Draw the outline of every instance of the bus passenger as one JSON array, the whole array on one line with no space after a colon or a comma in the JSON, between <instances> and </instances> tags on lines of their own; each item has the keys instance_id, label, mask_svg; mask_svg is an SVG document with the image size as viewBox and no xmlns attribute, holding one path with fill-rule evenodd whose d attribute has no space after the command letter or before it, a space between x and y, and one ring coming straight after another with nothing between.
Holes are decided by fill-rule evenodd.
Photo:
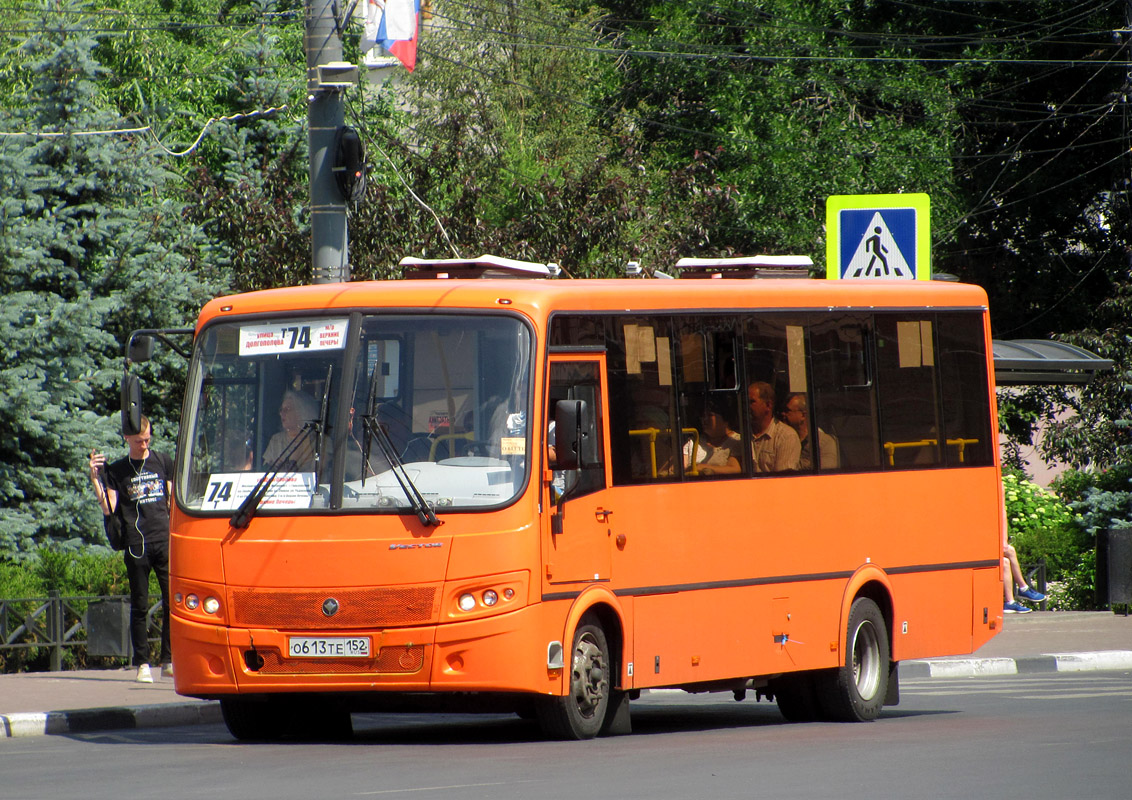
<instances>
[{"instance_id":1,"label":"bus passenger","mask_svg":"<svg viewBox=\"0 0 1132 800\"><path fill-rule=\"evenodd\" d=\"M813 442L811 441L806 394L800 392L789 395L781 418L796 431L800 440L801 450L799 469L807 471L813 468ZM821 469L836 469L839 465L839 449L837 439L818 427L817 435Z\"/></svg>"},{"instance_id":2,"label":"bus passenger","mask_svg":"<svg viewBox=\"0 0 1132 800\"><path fill-rule=\"evenodd\" d=\"M797 433L790 426L776 420L774 416L775 392L769 383L758 381L748 386L749 409L752 426L752 450L754 470L757 474L798 470L801 454L801 445Z\"/></svg>"},{"instance_id":3,"label":"bus passenger","mask_svg":"<svg viewBox=\"0 0 1132 800\"><path fill-rule=\"evenodd\" d=\"M738 434L732 430L718 407L709 404L705 407L701 420L702 436L696 444L689 438L683 449L685 470L688 471L694 468L697 474L703 476L734 474L742 472L742 464L739 457L742 451L742 443ZM693 461L693 446L695 446L695 457Z\"/></svg>"},{"instance_id":4,"label":"bus passenger","mask_svg":"<svg viewBox=\"0 0 1132 800\"><path fill-rule=\"evenodd\" d=\"M264 453L263 459L265 467L271 465L301 434L304 438L292 452L287 462L281 465L281 469L290 469L301 472L312 472L315 466L315 447L316 437L313 431L303 431L303 425L318 418L318 405L314 398L308 394L294 389L286 389L279 410L281 430L270 438Z\"/></svg>"}]
</instances>

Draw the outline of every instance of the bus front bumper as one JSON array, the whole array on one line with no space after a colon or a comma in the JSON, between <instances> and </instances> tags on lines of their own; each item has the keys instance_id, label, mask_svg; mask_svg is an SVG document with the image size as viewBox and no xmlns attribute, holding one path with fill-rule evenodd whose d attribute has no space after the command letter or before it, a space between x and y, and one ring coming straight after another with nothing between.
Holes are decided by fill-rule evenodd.
<instances>
[{"instance_id":1,"label":"bus front bumper","mask_svg":"<svg viewBox=\"0 0 1132 800\"><path fill-rule=\"evenodd\" d=\"M337 631L327 635L264 629L242 629L202 624L173 615L171 619L176 691L183 695L210 699L244 694L382 692L504 692L560 694L563 670L547 668L548 641L559 638L561 626L545 618L550 604L535 604L509 613L473 620L435 625L377 630ZM368 657L289 657L289 641L293 638L341 640L368 639Z\"/></svg>"}]
</instances>

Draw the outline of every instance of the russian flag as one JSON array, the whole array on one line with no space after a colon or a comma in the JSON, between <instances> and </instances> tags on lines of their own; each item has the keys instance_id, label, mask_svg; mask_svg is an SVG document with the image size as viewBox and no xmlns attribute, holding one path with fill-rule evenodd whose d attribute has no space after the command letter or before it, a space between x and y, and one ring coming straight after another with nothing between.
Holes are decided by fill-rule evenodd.
<instances>
[{"instance_id":1,"label":"russian flag","mask_svg":"<svg viewBox=\"0 0 1132 800\"><path fill-rule=\"evenodd\" d=\"M420 0L385 0L375 38L380 42L386 51L398 59L410 73L414 70L416 60L419 18L420 14Z\"/></svg>"}]
</instances>

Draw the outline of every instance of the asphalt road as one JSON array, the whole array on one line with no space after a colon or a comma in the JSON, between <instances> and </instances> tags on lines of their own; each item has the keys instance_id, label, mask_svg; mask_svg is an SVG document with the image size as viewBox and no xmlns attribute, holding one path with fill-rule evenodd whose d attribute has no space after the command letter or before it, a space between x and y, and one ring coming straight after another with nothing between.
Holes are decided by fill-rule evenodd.
<instances>
[{"instance_id":1,"label":"asphalt road","mask_svg":"<svg viewBox=\"0 0 1132 800\"><path fill-rule=\"evenodd\" d=\"M343 744L239 744L219 724L0 740L0 796L6 800L40 800L138 797L185 798L386 798L424 800L597 797L687 800L737 798L1106 798L1127 797L1132 760L1132 672L1097 672L902 681L902 702L872 724L786 724L772 703L734 702L729 695L651 694L633 704L634 735L581 742L542 741L535 725L508 715L354 715L355 739Z\"/></svg>"}]
</instances>

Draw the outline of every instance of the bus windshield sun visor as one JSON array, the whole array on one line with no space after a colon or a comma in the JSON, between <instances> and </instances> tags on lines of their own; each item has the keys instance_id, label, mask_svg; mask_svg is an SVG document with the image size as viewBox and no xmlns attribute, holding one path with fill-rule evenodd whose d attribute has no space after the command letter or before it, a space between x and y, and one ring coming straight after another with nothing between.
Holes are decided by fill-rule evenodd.
<instances>
[{"instance_id":1,"label":"bus windshield sun visor","mask_svg":"<svg viewBox=\"0 0 1132 800\"><path fill-rule=\"evenodd\" d=\"M403 463L386 430L377 419L377 406L376 399L381 376L376 365L370 380L365 409L366 413L361 416L365 433L362 457L363 465L369 463L372 441L376 439L381 450L389 464L392 472L415 513L422 524L428 526L438 526L442 524L406 471Z\"/></svg>"}]
</instances>

